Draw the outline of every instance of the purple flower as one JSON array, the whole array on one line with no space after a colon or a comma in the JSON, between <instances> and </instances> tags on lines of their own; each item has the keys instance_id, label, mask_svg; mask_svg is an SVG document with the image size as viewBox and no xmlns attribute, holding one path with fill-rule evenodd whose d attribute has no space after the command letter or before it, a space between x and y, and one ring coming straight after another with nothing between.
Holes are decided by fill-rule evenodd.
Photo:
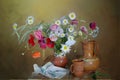
<instances>
[{"instance_id":1,"label":"purple flower","mask_svg":"<svg viewBox=\"0 0 120 80\"><path fill-rule=\"evenodd\" d=\"M81 31L87 34L88 34L88 31L86 27L85 26L81 26L80 29Z\"/></svg>"},{"instance_id":2,"label":"purple flower","mask_svg":"<svg viewBox=\"0 0 120 80\"><path fill-rule=\"evenodd\" d=\"M41 40L43 36L42 35L42 31L40 30L38 30L34 32L35 39L36 38L39 40Z\"/></svg>"},{"instance_id":3,"label":"purple flower","mask_svg":"<svg viewBox=\"0 0 120 80\"><path fill-rule=\"evenodd\" d=\"M94 30L96 27L96 23L95 22L91 22L93 23L89 23L91 24L89 25L92 30Z\"/></svg>"},{"instance_id":4,"label":"purple flower","mask_svg":"<svg viewBox=\"0 0 120 80\"><path fill-rule=\"evenodd\" d=\"M55 34L58 36L59 36L64 32L62 28L60 27L59 27L55 30Z\"/></svg>"},{"instance_id":5,"label":"purple flower","mask_svg":"<svg viewBox=\"0 0 120 80\"><path fill-rule=\"evenodd\" d=\"M58 27L58 25L54 24L50 26L50 30L55 31Z\"/></svg>"},{"instance_id":6,"label":"purple flower","mask_svg":"<svg viewBox=\"0 0 120 80\"><path fill-rule=\"evenodd\" d=\"M78 20L72 20L71 23L73 25L78 25Z\"/></svg>"}]
</instances>

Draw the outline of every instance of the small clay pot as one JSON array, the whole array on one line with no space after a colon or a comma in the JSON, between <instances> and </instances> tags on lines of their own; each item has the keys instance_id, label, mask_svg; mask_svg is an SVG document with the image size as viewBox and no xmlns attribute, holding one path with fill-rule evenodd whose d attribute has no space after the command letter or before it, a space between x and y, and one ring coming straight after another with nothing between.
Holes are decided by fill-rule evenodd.
<instances>
[{"instance_id":1,"label":"small clay pot","mask_svg":"<svg viewBox=\"0 0 120 80\"><path fill-rule=\"evenodd\" d=\"M84 70L87 72L91 72L96 70L99 66L100 62L99 58L95 57L96 58L84 59Z\"/></svg>"},{"instance_id":2,"label":"small clay pot","mask_svg":"<svg viewBox=\"0 0 120 80\"><path fill-rule=\"evenodd\" d=\"M51 62L56 66L61 67L65 67L68 61L66 56L61 56L59 57L54 57L53 61Z\"/></svg>"},{"instance_id":3,"label":"small clay pot","mask_svg":"<svg viewBox=\"0 0 120 80\"><path fill-rule=\"evenodd\" d=\"M75 59L72 61L73 63L70 68L71 73L74 74L75 77L77 77L81 78L83 76L84 72L84 61L79 59Z\"/></svg>"}]
</instances>

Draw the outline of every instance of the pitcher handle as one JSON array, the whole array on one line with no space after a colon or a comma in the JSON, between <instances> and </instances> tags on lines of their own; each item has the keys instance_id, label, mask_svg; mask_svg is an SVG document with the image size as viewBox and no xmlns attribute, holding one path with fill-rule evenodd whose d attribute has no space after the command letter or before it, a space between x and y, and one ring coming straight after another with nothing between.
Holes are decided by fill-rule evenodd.
<instances>
[{"instance_id":1,"label":"pitcher handle","mask_svg":"<svg viewBox=\"0 0 120 80\"><path fill-rule=\"evenodd\" d=\"M73 71L73 63L70 67L70 69L71 73L75 73Z\"/></svg>"}]
</instances>

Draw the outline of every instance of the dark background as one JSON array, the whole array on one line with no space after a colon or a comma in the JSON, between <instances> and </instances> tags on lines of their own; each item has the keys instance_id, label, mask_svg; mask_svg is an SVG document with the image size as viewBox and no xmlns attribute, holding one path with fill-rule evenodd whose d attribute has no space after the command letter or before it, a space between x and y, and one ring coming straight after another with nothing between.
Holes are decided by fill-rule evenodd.
<instances>
[{"instance_id":1,"label":"dark background","mask_svg":"<svg viewBox=\"0 0 120 80\"><path fill-rule=\"evenodd\" d=\"M25 49L23 45L19 45L17 39L17 37L12 35L13 30L12 26L14 22L18 23L20 25L24 24L25 22L26 17L30 15L35 16L36 20L35 19L35 23L37 23L42 20L46 22L50 22L54 20L55 19L59 19L61 16L66 15L70 12L74 11L77 15L79 19L84 19L88 21L96 21L100 28L100 33L96 40L98 43L100 48L99 57L101 60L101 67L103 67L106 72L110 74L113 79L118 79L120 75L120 48L119 37L120 26L120 22L119 17L120 19L119 13L120 15L118 4L119 4L119 0L68 0L41 0L0 0L0 78L9 78L13 79L20 78L28 78L31 74L33 70L33 64L36 63L39 65L41 65L43 61L41 58L37 59L36 60L31 57L31 51L35 51L40 49L36 48L29 51L23 56L21 54ZM74 56L81 54L81 50L79 50L81 45L78 40L78 44L73 48L77 48L77 54L74 54ZM53 54L53 51L48 49L45 53L46 53L46 56ZM73 54L68 58L73 58L72 56Z\"/></svg>"}]
</instances>

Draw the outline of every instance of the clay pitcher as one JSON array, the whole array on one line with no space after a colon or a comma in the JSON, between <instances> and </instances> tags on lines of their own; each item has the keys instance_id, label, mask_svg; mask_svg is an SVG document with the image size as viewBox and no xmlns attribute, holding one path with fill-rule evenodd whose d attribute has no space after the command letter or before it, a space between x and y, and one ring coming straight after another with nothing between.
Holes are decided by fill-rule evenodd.
<instances>
[{"instance_id":1,"label":"clay pitcher","mask_svg":"<svg viewBox=\"0 0 120 80\"><path fill-rule=\"evenodd\" d=\"M88 41L86 41L82 42L82 46L84 55L84 58L92 58L96 56L95 52L96 53L97 52L98 54L98 44L97 46L96 41L92 40Z\"/></svg>"},{"instance_id":2,"label":"clay pitcher","mask_svg":"<svg viewBox=\"0 0 120 80\"><path fill-rule=\"evenodd\" d=\"M85 59L84 62L84 70L87 72L91 72L97 70L97 69L99 66L100 62L99 58L95 57L96 58Z\"/></svg>"},{"instance_id":3,"label":"clay pitcher","mask_svg":"<svg viewBox=\"0 0 120 80\"><path fill-rule=\"evenodd\" d=\"M61 67L65 67L68 61L66 56L61 56L59 57L54 57L53 61L52 61L55 66Z\"/></svg>"},{"instance_id":4,"label":"clay pitcher","mask_svg":"<svg viewBox=\"0 0 120 80\"><path fill-rule=\"evenodd\" d=\"M84 72L84 61L79 59L75 59L72 61L73 63L70 68L71 73L75 75L74 76L81 78L83 76Z\"/></svg>"}]
</instances>

